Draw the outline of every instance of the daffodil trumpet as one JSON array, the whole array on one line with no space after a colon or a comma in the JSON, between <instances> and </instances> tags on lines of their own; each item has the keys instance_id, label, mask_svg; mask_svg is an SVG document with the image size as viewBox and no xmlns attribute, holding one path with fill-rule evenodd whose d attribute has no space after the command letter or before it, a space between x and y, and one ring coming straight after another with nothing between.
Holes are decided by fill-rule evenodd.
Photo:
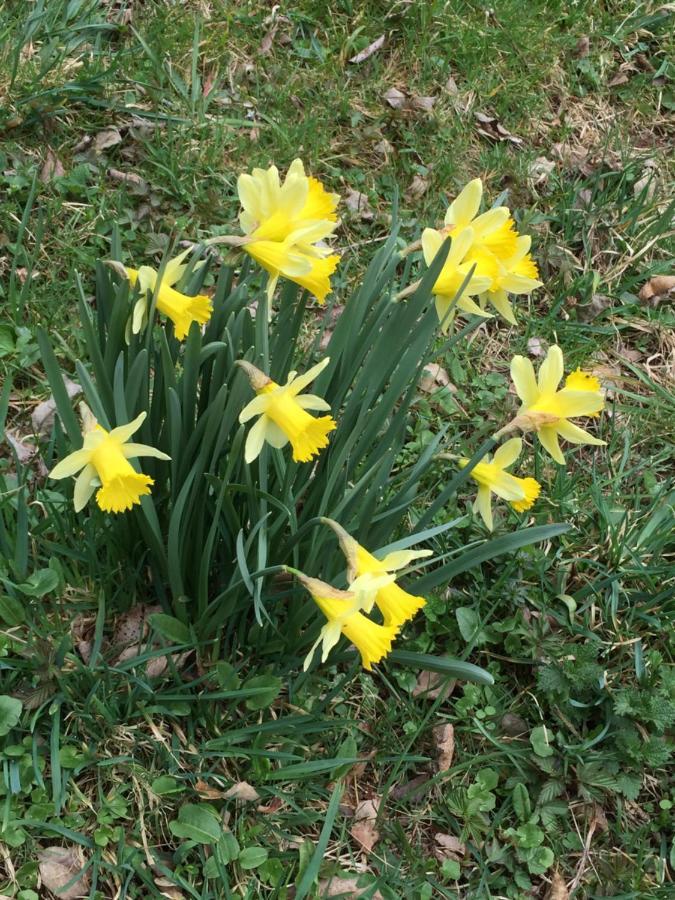
<instances>
[{"instance_id":1,"label":"daffodil trumpet","mask_svg":"<svg viewBox=\"0 0 675 900\"><path fill-rule=\"evenodd\" d=\"M325 662L342 634L354 645L360 654L363 667L369 671L389 653L398 631L397 627L377 624L364 615L363 609L370 604L373 594L391 580L391 576L374 577L371 573L351 583L347 591L339 590L324 582L289 567L284 570L295 576L310 594L327 620L305 659L303 669L307 671L318 647L322 647L321 661Z\"/></svg>"},{"instance_id":2,"label":"daffodil trumpet","mask_svg":"<svg viewBox=\"0 0 675 900\"><path fill-rule=\"evenodd\" d=\"M75 482L74 505L76 512L81 511L96 490L96 502L103 511L118 513L129 509L140 502L140 498L151 493L150 488L154 482L152 478L135 470L128 460L143 457L152 457L162 460L170 460L169 456L151 446L128 441L146 419L146 412L142 413L131 422L108 431L98 424L85 408L83 416L83 447L68 455L55 466L50 473L50 477L58 480L78 474Z\"/></svg>"},{"instance_id":3,"label":"daffodil trumpet","mask_svg":"<svg viewBox=\"0 0 675 900\"><path fill-rule=\"evenodd\" d=\"M432 550L407 550L393 551L380 559L361 546L337 521L324 517L320 520L334 531L348 565L348 580L352 583L368 574L377 577L389 576L391 580L381 585L372 596L372 601L365 611L370 613L373 603L377 606L383 618L384 624L399 628L413 617L426 603L426 598L408 593L397 584L394 573L408 567L414 560L432 556Z\"/></svg>"},{"instance_id":4,"label":"daffodil trumpet","mask_svg":"<svg viewBox=\"0 0 675 900\"><path fill-rule=\"evenodd\" d=\"M330 443L328 436L338 425L330 415L316 417L310 415L310 411L330 412L330 405L316 395L300 393L329 365L330 358L326 358L302 375L290 371L286 384L280 386L250 362L240 360L237 364L246 372L250 384L257 396L247 404L240 414L239 421L243 424L258 415L258 419L248 433L245 446L245 461L250 464L259 456L265 441L278 450L290 442L294 462L308 462Z\"/></svg>"},{"instance_id":5,"label":"daffodil trumpet","mask_svg":"<svg viewBox=\"0 0 675 900\"><path fill-rule=\"evenodd\" d=\"M595 417L604 407L604 400L598 379L592 374L578 369L567 376L563 387L559 389L564 373L564 360L561 348L555 345L550 348L536 378L531 360L521 356L514 357L511 364L511 376L521 403L520 411L507 428L519 427L522 431L535 431L544 448L558 464L564 464L565 458L558 442L561 437L573 444L604 445L604 441L599 439L570 421L571 418L586 416Z\"/></svg>"}]
</instances>

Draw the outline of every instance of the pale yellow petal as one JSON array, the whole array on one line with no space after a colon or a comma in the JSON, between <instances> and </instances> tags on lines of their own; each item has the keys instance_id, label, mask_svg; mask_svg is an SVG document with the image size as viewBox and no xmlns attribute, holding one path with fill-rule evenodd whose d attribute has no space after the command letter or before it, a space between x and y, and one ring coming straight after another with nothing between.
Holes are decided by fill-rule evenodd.
<instances>
[{"instance_id":1,"label":"pale yellow petal","mask_svg":"<svg viewBox=\"0 0 675 900\"><path fill-rule=\"evenodd\" d=\"M96 476L96 472L93 466L87 464L75 481L74 494L74 507L76 512L81 511L86 505L94 492L100 485Z\"/></svg>"},{"instance_id":2,"label":"pale yellow petal","mask_svg":"<svg viewBox=\"0 0 675 900\"><path fill-rule=\"evenodd\" d=\"M505 469L512 465L518 458L522 451L522 439L515 437L508 440L497 449L494 455L493 463L500 468Z\"/></svg>"},{"instance_id":3,"label":"pale yellow petal","mask_svg":"<svg viewBox=\"0 0 675 900\"><path fill-rule=\"evenodd\" d=\"M244 407L239 416L239 421L241 424L245 423L255 416L262 415L265 411L269 402L268 396L263 394L253 399Z\"/></svg>"},{"instance_id":4,"label":"pale yellow petal","mask_svg":"<svg viewBox=\"0 0 675 900\"><path fill-rule=\"evenodd\" d=\"M477 496L473 506L474 510L478 512L483 520L488 530L492 531L494 526L493 521L493 517L491 505L491 493L489 488L483 485L479 486Z\"/></svg>"},{"instance_id":5,"label":"pale yellow petal","mask_svg":"<svg viewBox=\"0 0 675 900\"><path fill-rule=\"evenodd\" d=\"M544 448L555 461L561 465L565 465L565 459L559 444L557 426L542 426L537 433Z\"/></svg>"},{"instance_id":6,"label":"pale yellow petal","mask_svg":"<svg viewBox=\"0 0 675 900\"><path fill-rule=\"evenodd\" d=\"M520 399L525 406L530 406L535 403L539 395L539 391L536 380L533 366L530 360L522 356L515 356L511 363L510 373L518 395Z\"/></svg>"},{"instance_id":7,"label":"pale yellow petal","mask_svg":"<svg viewBox=\"0 0 675 900\"><path fill-rule=\"evenodd\" d=\"M57 480L72 476L89 463L91 456L91 450L83 448L68 455L55 466L49 474L50 478Z\"/></svg>"},{"instance_id":8,"label":"pale yellow petal","mask_svg":"<svg viewBox=\"0 0 675 900\"><path fill-rule=\"evenodd\" d=\"M265 441L267 426L268 423L266 415L262 415L249 431L246 439L245 448L245 462L250 464L259 456Z\"/></svg>"},{"instance_id":9,"label":"pale yellow petal","mask_svg":"<svg viewBox=\"0 0 675 900\"><path fill-rule=\"evenodd\" d=\"M542 394L553 394L557 389L563 377L564 371L564 364L562 351L559 346L553 345L549 349L546 357L540 367L538 375L538 383L539 389Z\"/></svg>"},{"instance_id":10,"label":"pale yellow petal","mask_svg":"<svg viewBox=\"0 0 675 900\"><path fill-rule=\"evenodd\" d=\"M586 444L599 446L606 445L605 441L597 438L578 426L570 422L563 420L557 424L558 433L566 440L574 444Z\"/></svg>"},{"instance_id":11,"label":"pale yellow petal","mask_svg":"<svg viewBox=\"0 0 675 900\"><path fill-rule=\"evenodd\" d=\"M437 231L431 228L427 228L423 231L421 240L423 253L426 265L430 265L437 254L444 240L443 236Z\"/></svg>"},{"instance_id":12,"label":"pale yellow petal","mask_svg":"<svg viewBox=\"0 0 675 900\"><path fill-rule=\"evenodd\" d=\"M135 419L129 423L112 429L109 434L110 438L121 443L126 442L140 427L148 414L143 410Z\"/></svg>"},{"instance_id":13,"label":"pale yellow petal","mask_svg":"<svg viewBox=\"0 0 675 900\"><path fill-rule=\"evenodd\" d=\"M166 461L171 460L170 456L154 447L145 444L129 442L123 444L122 449L123 455L128 459L132 458L149 457L155 458Z\"/></svg>"},{"instance_id":14,"label":"pale yellow petal","mask_svg":"<svg viewBox=\"0 0 675 900\"><path fill-rule=\"evenodd\" d=\"M290 394L294 396L298 394L307 386L318 377L318 375L330 364L330 358L328 356L313 366L303 374L297 376L287 384Z\"/></svg>"},{"instance_id":15,"label":"pale yellow petal","mask_svg":"<svg viewBox=\"0 0 675 900\"><path fill-rule=\"evenodd\" d=\"M445 225L454 225L458 228L464 228L473 220L479 210L483 191L482 182L480 178L476 178L468 183L463 189L455 200L449 206L445 216Z\"/></svg>"},{"instance_id":16,"label":"pale yellow petal","mask_svg":"<svg viewBox=\"0 0 675 900\"><path fill-rule=\"evenodd\" d=\"M422 550L404 550L392 551L380 560L380 562L386 571L396 571L406 567L416 559L428 557L433 555L433 550L424 549Z\"/></svg>"}]
</instances>

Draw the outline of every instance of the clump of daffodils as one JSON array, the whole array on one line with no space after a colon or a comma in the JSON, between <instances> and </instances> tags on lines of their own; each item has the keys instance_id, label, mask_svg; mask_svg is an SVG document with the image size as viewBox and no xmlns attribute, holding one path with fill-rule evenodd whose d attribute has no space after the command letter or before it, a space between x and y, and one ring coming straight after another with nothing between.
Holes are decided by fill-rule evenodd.
<instances>
[{"instance_id":1,"label":"clump of daffodils","mask_svg":"<svg viewBox=\"0 0 675 900\"><path fill-rule=\"evenodd\" d=\"M432 288L441 330L447 332L456 314L492 318L496 312L513 326L517 320L511 297L528 294L542 286L528 235L519 234L509 208L501 205L481 212L483 189L481 179L472 180L449 205L441 229L425 228L419 241L403 252L421 249L425 265L430 266L447 240L449 252ZM205 241L210 244L225 243L254 260L266 274L266 295L271 301L280 278L290 280L323 303L331 289L331 279L340 258L327 243L338 226L338 195L330 192L295 159L282 179L276 166L241 174L237 180L242 235L224 235ZM303 666L308 669L319 646L323 662L343 636L358 649L364 668L369 670L388 655L401 630L423 609L428 599L400 584L401 575L418 561L432 555L432 550L399 550L381 555L361 544L336 521L319 514L312 522L325 524L336 535L346 563L346 588L340 588L286 566L311 596L325 620ZM274 467L283 473L289 457L297 464L310 464L307 477L319 479L322 467L312 467L342 427L339 409L327 388L324 396L304 392L331 362L326 357L300 374L292 370L283 384L246 359L236 360L255 395L224 420L247 425L243 459L248 466L258 458L266 444L275 452ZM532 363L522 355L513 357L511 374L521 405L516 417L495 435L496 440L513 430L534 434L556 463L565 464L560 438L574 444L600 445L604 442L571 420L598 416L605 402L596 376L578 369L565 377L562 349L552 346L536 375ZM131 461L148 457L166 461L170 458L157 448L130 440L147 416L143 411L132 421L106 431L84 406L81 446L56 464L49 475L56 480L74 477L74 510L82 512L94 494L98 506L105 513L123 513L150 496L154 481ZM172 323L174 336L182 342L195 324L203 329L213 314L213 302L207 294L188 295L178 290L188 267L188 249L157 269L147 264L136 268L109 263L135 290L126 338ZM523 439L514 436L476 462L467 473L478 487L473 507L490 531L494 528L492 497L500 498L519 513L532 509L542 489L536 478L509 471L523 454ZM131 368L124 354L131 355L137 342L131 342L114 365L114 408L118 410L118 374ZM244 347L240 354L268 360L268 344L263 335L263 347ZM443 452L464 470L470 458ZM415 291L419 282L398 293L397 300ZM224 339L209 345L206 352L227 346ZM252 480L266 470L264 465L246 474ZM184 377L183 390L190 396L192 381ZM153 308L159 313L159 325L150 319ZM256 334L269 323L256 321ZM167 438L163 430L154 439L161 443ZM209 394L197 398L204 407ZM341 475L338 463L331 478ZM220 426L220 407L214 425ZM231 387L217 384L223 393ZM205 349L195 344L197 355Z\"/></svg>"}]
</instances>

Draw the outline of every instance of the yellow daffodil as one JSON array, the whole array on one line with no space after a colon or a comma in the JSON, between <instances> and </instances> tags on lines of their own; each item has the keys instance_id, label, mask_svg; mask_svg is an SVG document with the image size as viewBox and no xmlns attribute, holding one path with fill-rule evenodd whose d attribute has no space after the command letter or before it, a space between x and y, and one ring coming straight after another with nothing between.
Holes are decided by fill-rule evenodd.
<instances>
[{"instance_id":1,"label":"yellow daffodil","mask_svg":"<svg viewBox=\"0 0 675 900\"><path fill-rule=\"evenodd\" d=\"M442 324L442 331L447 332L457 310L483 317L491 317L470 297L488 290L492 282L490 275L477 275L475 271L455 305L453 311L449 311L452 303L473 265L465 259L475 240L472 228L465 228L457 237L453 237L447 258L433 288L437 313ZM422 248L426 264L430 265L437 254L445 238L441 232L427 227L422 234ZM496 263L493 268L496 274Z\"/></svg>"},{"instance_id":2,"label":"yellow daffodil","mask_svg":"<svg viewBox=\"0 0 675 900\"><path fill-rule=\"evenodd\" d=\"M449 206L444 219L445 233L450 233L453 238L457 237L470 227L472 234L472 245L474 249L486 250L500 259L509 259L515 254L517 234L508 208L503 206L493 208L479 215L483 189L481 178L476 178L467 184L458 196Z\"/></svg>"},{"instance_id":3,"label":"yellow daffodil","mask_svg":"<svg viewBox=\"0 0 675 900\"><path fill-rule=\"evenodd\" d=\"M515 253L510 258L503 261L497 260L497 268L493 273L491 286L478 298L482 309L488 302L494 306L504 319L513 324L517 324L513 307L508 298L508 294L528 294L542 285L536 264L530 255L531 237L526 235L517 237ZM487 251L478 250L469 254L468 260L476 263L476 272L487 271L495 258L485 258Z\"/></svg>"},{"instance_id":4,"label":"yellow daffodil","mask_svg":"<svg viewBox=\"0 0 675 900\"><path fill-rule=\"evenodd\" d=\"M426 604L426 598L408 593L396 584L392 573L409 566L413 560L430 556L433 552L429 550L412 551L408 550L394 551L379 559L373 555L344 530L336 521L324 517L323 522L333 529L339 540L341 548L348 562L348 575L350 583L369 574L376 577L391 576L391 581L384 583L372 596L369 606L367 602L362 608L369 614L374 603L381 612L385 626L400 627L414 616L416 612Z\"/></svg>"},{"instance_id":5,"label":"yellow daffodil","mask_svg":"<svg viewBox=\"0 0 675 900\"><path fill-rule=\"evenodd\" d=\"M555 345L550 348L540 367L537 380L531 360L521 356L514 357L511 364L511 375L518 395L523 403L515 422L523 431L532 430L536 431L543 446L556 462L564 464L564 456L559 445L559 436L575 444L602 445L606 443L569 421L572 417L596 415L604 408L604 400L598 379L591 374L577 370L568 376L562 389L558 389L564 373L564 362L561 348Z\"/></svg>"},{"instance_id":6,"label":"yellow daffodil","mask_svg":"<svg viewBox=\"0 0 675 900\"><path fill-rule=\"evenodd\" d=\"M388 578L388 576L376 578L371 575L364 576L351 584L348 591L338 590L320 580L309 577L290 569L312 596L327 620L304 662L304 670L308 669L317 647L322 644L322 662L325 662L330 651L337 643L342 633L356 647L360 654L363 667L368 670L390 652L392 643L398 631L396 627L376 624L361 612L368 600Z\"/></svg>"},{"instance_id":7,"label":"yellow daffodil","mask_svg":"<svg viewBox=\"0 0 675 900\"><path fill-rule=\"evenodd\" d=\"M260 417L248 433L245 448L245 461L250 463L257 458L266 440L274 448L280 448L291 442L294 462L309 462L320 450L328 445L328 434L336 428L336 423L331 416L313 417L308 411L330 411L330 406L320 397L309 394L299 396L301 391L317 377L330 361L326 358L302 375L291 372L285 385L279 385L254 366L246 361L239 361L257 395L242 411L239 418L240 423L245 423L255 416Z\"/></svg>"},{"instance_id":8,"label":"yellow daffodil","mask_svg":"<svg viewBox=\"0 0 675 900\"><path fill-rule=\"evenodd\" d=\"M185 259L191 250L187 249L166 264L158 288L159 271L149 266L141 266L138 270L124 266L127 277L134 287L138 283L140 295L134 306L130 324L132 333L137 334L145 326L150 308L152 295L157 291L156 306L159 312L168 317L174 323L175 337L180 340L186 337L193 321L203 325L208 322L213 311L211 299L205 295L188 296L178 291L173 287L181 278L186 268Z\"/></svg>"},{"instance_id":9,"label":"yellow daffodil","mask_svg":"<svg viewBox=\"0 0 675 900\"><path fill-rule=\"evenodd\" d=\"M269 274L267 293L271 299L280 276L287 278L301 286L323 303L330 290L330 278L340 258L321 243L337 228L336 208L339 200L338 195L327 192L317 179L305 175L302 160L294 159L282 184L277 168L253 169L252 173L239 175L237 188L242 210L239 217L242 229L247 237L242 246Z\"/></svg>"},{"instance_id":10,"label":"yellow daffodil","mask_svg":"<svg viewBox=\"0 0 675 900\"><path fill-rule=\"evenodd\" d=\"M493 531L493 521L491 498L492 493L508 501L515 510L520 512L530 508L540 494L540 485L533 477L521 478L504 471L517 460L522 450L522 442L520 438L512 438L497 449L492 459L487 455L471 470L470 476L478 485L478 492L473 508L480 514L488 529ZM470 461L466 458L460 458L459 463L460 467L465 467Z\"/></svg>"},{"instance_id":11,"label":"yellow daffodil","mask_svg":"<svg viewBox=\"0 0 675 900\"><path fill-rule=\"evenodd\" d=\"M134 470L128 459L142 457L152 457L169 461L169 456L151 446L129 442L129 438L138 430L147 415L144 411L132 422L107 431L95 422L93 418L85 418L82 448L70 454L56 465L49 475L54 479L61 479L80 473L75 481L74 498L75 510L79 512L86 504L97 487L96 500L100 508L107 512L121 512L140 502L140 497L150 494L150 486L154 483L152 478Z\"/></svg>"}]
</instances>

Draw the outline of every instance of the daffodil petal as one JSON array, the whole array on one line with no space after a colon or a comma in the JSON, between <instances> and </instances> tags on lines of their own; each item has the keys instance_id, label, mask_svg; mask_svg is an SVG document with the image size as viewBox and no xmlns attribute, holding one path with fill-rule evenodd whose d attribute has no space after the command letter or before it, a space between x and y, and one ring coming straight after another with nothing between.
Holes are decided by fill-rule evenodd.
<instances>
[{"instance_id":1,"label":"daffodil petal","mask_svg":"<svg viewBox=\"0 0 675 900\"><path fill-rule=\"evenodd\" d=\"M306 394L297 397L297 402L302 408L306 410L327 412L331 410L331 406L322 398L316 395Z\"/></svg>"},{"instance_id":2,"label":"daffodil petal","mask_svg":"<svg viewBox=\"0 0 675 900\"><path fill-rule=\"evenodd\" d=\"M249 431L246 439L245 448L245 462L250 464L259 456L265 441L268 421L266 416L262 415Z\"/></svg>"},{"instance_id":3,"label":"daffodil petal","mask_svg":"<svg viewBox=\"0 0 675 900\"><path fill-rule=\"evenodd\" d=\"M599 446L606 445L605 441L595 437L588 432L573 423L564 420L556 424L557 429L560 436L566 440L574 444L586 444Z\"/></svg>"},{"instance_id":4,"label":"daffodil petal","mask_svg":"<svg viewBox=\"0 0 675 900\"><path fill-rule=\"evenodd\" d=\"M437 230L430 228L425 228L422 234L421 242L424 259L428 267L437 254L444 240L443 236Z\"/></svg>"},{"instance_id":5,"label":"daffodil petal","mask_svg":"<svg viewBox=\"0 0 675 900\"><path fill-rule=\"evenodd\" d=\"M304 373L295 377L288 385L289 392L292 396L296 396L307 386L327 367L330 362L330 358L326 357L313 366Z\"/></svg>"},{"instance_id":6,"label":"daffodil petal","mask_svg":"<svg viewBox=\"0 0 675 900\"><path fill-rule=\"evenodd\" d=\"M381 559L380 563L386 571L396 571L406 567L416 559L428 557L433 555L433 550L424 549L422 550L405 550L393 551Z\"/></svg>"},{"instance_id":7,"label":"daffodil petal","mask_svg":"<svg viewBox=\"0 0 675 900\"><path fill-rule=\"evenodd\" d=\"M478 489L477 495L473 505L474 510L478 512L483 520L488 530L492 531L494 526L493 521L493 517L491 503L491 493L489 488L481 485Z\"/></svg>"},{"instance_id":8,"label":"daffodil petal","mask_svg":"<svg viewBox=\"0 0 675 900\"><path fill-rule=\"evenodd\" d=\"M497 290L497 291L482 295L491 303L502 317L508 322L513 325L517 325L517 322L514 309L512 304L509 300L504 290Z\"/></svg>"},{"instance_id":9,"label":"daffodil petal","mask_svg":"<svg viewBox=\"0 0 675 900\"><path fill-rule=\"evenodd\" d=\"M56 480L62 479L73 475L79 471L89 463L91 456L91 450L83 448L70 454L63 459L51 470L49 477Z\"/></svg>"},{"instance_id":10,"label":"daffodil petal","mask_svg":"<svg viewBox=\"0 0 675 900\"><path fill-rule=\"evenodd\" d=\"M121 443L125 443L140 427L144 421L147 415L145 411L139 414L133 421L125 425L119 426L111 430L109 433L110 438Z\"/></svg>"},{"instance_id":11,"label":"daffodil petal","mask_svg":"<svg viewBox=\"0 0 675 900\"><path fill-rule=\"evenodd\" d=\"M132 458L151 457L166 461L170 461L171 457L165 453L151 446L139 443L130 442L122 444L122 453L127 459Z\"/></svg>"},{"instance_id":12,"label":"daffodil petal","mask_svg":"<svg viewBox=\"0 0 675 900\"><path fill-rule=\"evenodd\" d=\"M538 375L538 383L539 391L543 394L552 394L556 392L564 374L564 364L562 351L559 346L553 345L549 349L546 357L540 367Z\"/></svg>"},{"instance_id":13,"label":"daffodil petal","mask_svg":"<svg viewBox=\"0 0 675 900\"><path fill-rule=\"evenodd\" d=\"M518 395L520 399L525 406L529 406L536 402L539 392L532 362L528 359L522 356L515 356L511 363L510 373Z\"/></svg>"},{"instance_id":14,"label":"daffodil petal","mask_svg":"<svg viewBox=\"0 0 675 900\"><path fill-rule=\"evenodd\" d=\"M480 206L483 190L481 178L476 178L468 183L463 189L455 200L449 206L445 216L445 225L457 225L459 229L465 227L472 221L476 215Z\"/></svg>"},{"instance_id":15,"label":"daffodil petal","mask_svg":"<svg viewBox=\"0 0 675 900\"><path fill-rule=\"evenodd\" d=\"M565 459L560 447L558 437L557 425L552 426L542 426L537 433L540 440L545 449L554 460L561 465L565 465Z\"/></svg>"},{"instance_id":16,"label":"daffodil petal","mask_svg":"<svg viewBox=\"0 0 675 900\"><path fill-rule=\"evenodd\" d=\"M239 416L239 421L242 425L255 416L263 414L269 402L269 396L264 394L255 397L243 408Z\"/></svg>"},{"instance_id":17,"label":"daffodil petal","mask_svg":"<svg viewBox=\"0 0 675 900\"><path fill-rule=\"evenodd\" d=\"M516 461L522 452L522 439L515 437L510 439L500 446L495 452L493 462L496 466L502 469L506 469Z\"/></svg>"},{"instance_id":18,"label":"daffodil petal","mask_svg":"<svg viewBox=\"0 0 675 900\"><path fill-rule=\"evenodd\" d=\"M74 507L76 512L80 512L86 505L94 492L99 485L95 477L97 473L92 465L86 465L75 481L74 492Z\"/></svg>"}]
</instances>

